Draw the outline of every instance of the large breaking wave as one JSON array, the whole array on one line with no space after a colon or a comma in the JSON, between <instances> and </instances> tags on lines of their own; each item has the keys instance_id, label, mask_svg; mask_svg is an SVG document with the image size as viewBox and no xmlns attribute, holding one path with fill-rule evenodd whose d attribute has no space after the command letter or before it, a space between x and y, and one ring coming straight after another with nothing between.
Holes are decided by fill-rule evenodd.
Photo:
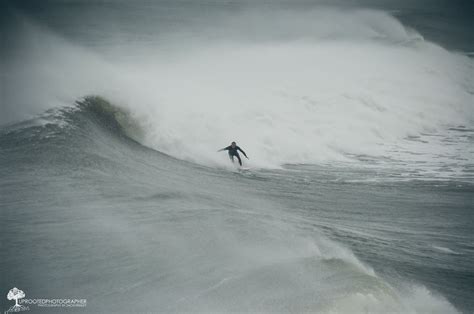
<instances>
[{"instance_id":1,"label":"large breaking wave","mask_svg":"<svg viewBox=\"0 0 474 314\"><path fill-rule=\"evenodd\" d=\"M179 158L209 165L223 165L228 160L214 151L234 140L247 150L254 166L278 166L285 163L310 163L324 161L347 160L353 155L385 156L396 147L403 150L405 138L418 136L424 132L442 132L452 126L471 127L473 119L473 62L467 56L451 52L425 40L413 30L408 29L393 17L383 12L366 10L350 11L321 8L307 12L281 11L258 13L242 13L204 25L199 34L182 40L179 32L170 35L158 46L140 47L140 54L130 58L114 58L114 54L101 56L71 44L46 32L26 31L40 40L21 43L25 49L21 57L30 64L28 72L20 73L12 66L6 71L13 78L9 84L21 83L27 92L6 98L8 112L18 113L32 112L38 108L67 103L88 94L98 94L127 109L139 121L144 132L139 140L145 145ZM440 147L436 144L426 149L435 153Z\"/></svg>"},{"instance_id":2,"label":"large breaking wave","mask_svg":"<svg viewBox=\"0 0 474 314\"><path fill-rule=\"evenodd\" d=\"M29 271L8 272L10 277L36 275L38 283L46 282L41 274L66 274L72 294L90 288L90 293L105 298L90 305L99 311L124 311L123 292L130 294L125 305L142 312L163 308L168 311L227 311L231 310L348 312L449 313L457 310L443 297L403 276L397 286L359 260L352 251L320 234L314 221L294 212L302 204L286 207L267 195L280 192L272 184L259 191L259 180L177 161L138 145L129 138L175 157L213 166L228 164L226 156L214 152L234 139L246 149L254 166L276 167L284 163L307 163L350 159L354 156L393 156L393 149L436 154L444 143L424 143L420 138L425 132L443 134L453 126L468 134L473 122L473 60L428 42L388 14L378 11L345 11L323 8L316 11L243 13L201 26L199 34L182 42L179 32L171 34L159 47L139 46L140 53L124 58L122 52L98 54L26 24L23 39L16 43L22 53L5 63L6 90L4 123L54 107L74 104L70 109L49 110L38 118L3 128L0 133L6 192L2 194L15 217L21 217L24 224L8 224L7 234L14 235L20 227L38 231L36 245L53 250L46 260L34 260ZM40 229L42 221L35 215L58 216L59 222ZM62 280L40 289L55 294L65 284ZM32 245L29 237L20 237L20 242L6 241L11 246ZM21 260L30 260L30 250L22 249L14 256ZM75 281L86 274L94 281ZM57 239L58 249L48 240ZM319 200L334 197L321 194ZM79 270L71 277L70 269Z\"/></svg>"}]
</instances>

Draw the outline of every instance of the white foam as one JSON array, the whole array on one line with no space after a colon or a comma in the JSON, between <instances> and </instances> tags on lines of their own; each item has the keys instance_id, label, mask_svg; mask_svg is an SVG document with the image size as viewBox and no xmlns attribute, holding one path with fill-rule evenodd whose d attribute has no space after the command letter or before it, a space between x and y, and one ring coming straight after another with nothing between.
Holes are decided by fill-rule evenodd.
<instances>
[{"instance_id":1,"label":"white foam","mask_svg":"<svg viewBox=\"0 0 474 314\"><path fill-rule=\"evenodd\" d=\"M394 296L390 294L386 294L378 292L359 292L351 294L340 300L331 307L321 312L325 313L398 313L403 314L432 313L446 314L451 313L458 313L460 312L441 296L435 295L423 286L413 286L406 289L407 295Z\"/></svg>"},{"instance_id":2,"label":"white foam","mask_svg":"<svg viewBox=\"0 0 474 314\"><path fill-rule=\"evenodd\" d=\"M447 254L451 254L456 255L461 254L459 253L454 251L449 248L440 246L433 245L432 247L436 250Z\"/></svg>"},{"instance_id":3,"label":"white foam","mask_svg":"<svg viewBox=\"0 0 474 314\"><path fill-rule=\"evenodd\" d=\"M384 14L373 13L377 19L388 31L375 38L364 33L351 37L357 29L348 34L322 39L321 31L311 40L255 43L237 42L208 43L181 55L172 62L146 64L146 69L136 70L132 80L141 84L140 92L125 100L146 121L147 131L146 144L177 157L211 165L227 163L226 154L215 154L216 150L235 140L249 153L251 166L276 166L286 163L306 163L347 160L347 154L361 154L379 156L391 155L390 148L396 143L403 147L406 136L428 131L441 133L447 125L469 125L473 119L473 95L468 92L474 88L472 81L473 68L470 60L423 41L410 41L410 35L405 33L402 45L400 39L402 26L394 19ZM331 23L338 24L347 16L343 13L333 14ZM368 28L364 19L353 18L351 23L359 23L359 29ZM409 142L406 147L415 151L420 147ZM429 146L433 154L437 153L439 146ZM390 27L398 28L393 39Z\"/></svg>"}]
</instances>

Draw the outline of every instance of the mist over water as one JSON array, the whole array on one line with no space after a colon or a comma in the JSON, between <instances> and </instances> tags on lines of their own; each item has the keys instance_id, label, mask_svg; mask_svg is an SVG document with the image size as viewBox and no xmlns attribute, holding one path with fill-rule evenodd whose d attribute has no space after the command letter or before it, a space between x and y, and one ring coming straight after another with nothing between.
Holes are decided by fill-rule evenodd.
<instances>
[{"instance_id":1,"label":"mist over water","mask_svg":"<svg viewBox=\"0 0 474 314\"><path fill-rule=\"evenodd\" d=\"M474 167L474 63L468 51L453 50L434 40L405 20L417 21L415 12L402 7L398 11L390 4L364 5L337 3L220 3L144 2L139 5L125 2L74 3L51 1L41 4L27 1L6 6L4 25L8 44L1 47L2 91L0 123L1 232L7 257L0 262L2 273L0 289L23 288L29 297L73 297L89 299L84 312L228 312L232 311L350 313L455 313L472 311L473 268L472 215ZM251 170L239 173L225 154L215 152L235 140L251 157L243 163ZM431 10L443 8L438 2Z\"/></svg>"},{"instance_id":2,"label":"mist over water","mask_svg":"<svg viewBox=\"0 0 474 314\"><path fill-rule=\"evenodd\" d=\"M29 112L39 112L47 107L68 104L85 95L102 95L127 109L144 125L145 137L138 140L146 145L179 158L209 165L222 165L227 162L213 152L233 139L251 148L255 167L273 167L287 163L307 163L335 160L348 160L347 155L389 156L388 150L399 144L408 136L418 136L422 133L443 133L449 127L471 127L473 119L473 64L469 58L424 41L422 36L385 12L373 10L350 10L320 7L308 11L280 10L255 12L249 9L230 16L211 17L194 35L183 36L179 29L158 38L158 43L137 43L132 49L140 52L136 57L116 58L123 53L121 49L103 54L75 45L26 19L23 25L24 36L19 40L20 54L17 62L7 63L7 73L12 74L7 86L5 119ZM25 93L15 93L15 86L24 86ZM18 62L24 66L24 70L18 72ZM431 149L434 153L440 148L435 145Z\"/></svg>"}]
</instances>

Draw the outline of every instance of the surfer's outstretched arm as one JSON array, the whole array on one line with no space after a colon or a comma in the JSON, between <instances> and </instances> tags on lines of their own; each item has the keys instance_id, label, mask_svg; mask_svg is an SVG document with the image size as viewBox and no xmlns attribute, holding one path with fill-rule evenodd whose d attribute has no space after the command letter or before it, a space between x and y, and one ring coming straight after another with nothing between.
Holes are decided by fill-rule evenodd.
<instances>
[{"instance_id":1,"label":"surfer's outstretched arm","mask_svg":"<svg viewBox=\"0 0 474 314\"><path fill-rule=\"evenodd\" d=\"M248 157L244 151L239 147L236 148L241 152L242 152L242 153L248 160Z\"/></svg>"},{"instance_id":2,"label":"surfer's outstretched arm","mask_svg":"<svg viewBox=\"0 0 474 314\"><path fill-rule=\"evenodd\" d=\"M223 148L217 151L220 152L225 150L229 150L230 146Z\"/></svg>"}]
</instances>

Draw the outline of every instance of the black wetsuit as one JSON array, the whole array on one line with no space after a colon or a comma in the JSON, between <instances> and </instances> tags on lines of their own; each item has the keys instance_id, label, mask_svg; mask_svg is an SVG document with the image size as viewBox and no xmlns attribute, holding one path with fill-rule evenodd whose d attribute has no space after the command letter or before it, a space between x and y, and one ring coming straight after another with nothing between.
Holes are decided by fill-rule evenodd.
<instances>
[{"instance_id":1,"label":"black wetsuit","mask_svg":"<svg viewBox=\"0 0 474 314\"><path fill-rule=\"evenodd\" d=\"M229 157L234 163L234 155L238 160L241 167L242 165L242 163L241 158L238 152L239 151L241 151L245 157L247 157L246 153L238 146L232 147L232 145L222 149L223 150L228 150Z\"/></svg>"}]
</instances>

